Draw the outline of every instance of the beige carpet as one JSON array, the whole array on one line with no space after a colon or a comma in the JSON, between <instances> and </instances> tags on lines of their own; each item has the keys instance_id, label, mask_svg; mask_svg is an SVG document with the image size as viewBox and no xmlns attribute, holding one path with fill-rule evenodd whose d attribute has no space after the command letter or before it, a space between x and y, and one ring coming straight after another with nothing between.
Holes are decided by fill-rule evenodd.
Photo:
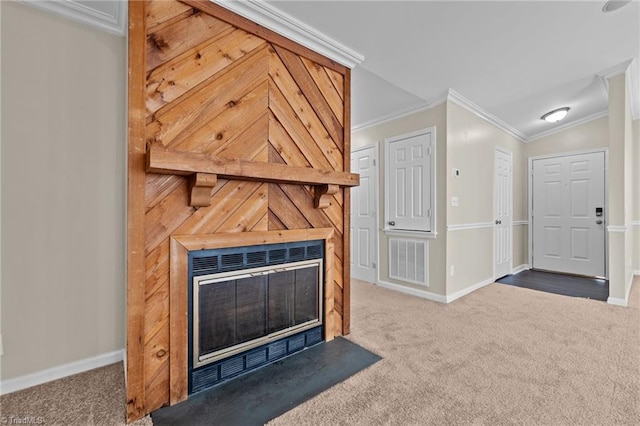
<instances>
[{"instance_id":1,"label":"beige carpet","mask_svg":"<svg viewBox=\"0 0 640 426\"><path fill-rule=\"evenodd\" d=\"M631 303L634 308L619 308L601 302L554 295L498 284L492 284L448 305L431 302L359 282L352 282L352 333L350 339L385 358L369 368L276 419L269 425L451 425L611 425L615 424L640 425L640 280L636 278Z\"/></svg>"},{"instance_id":2,"label":"beige carpet","mask_svg":"<svg viewBox=\"0 0 640 426\"><path fill-rule=\"evenodd\" d=\"M427 425L502 425L640 425L640 279L636 277L629 308L614 307L601 302L565 297L504 285L492 284L448 305L431 302L356 281L352 285L352 341L382 356L383 360L272 421L269 425ZM45 425L123 425L125 399L123 369L120 363L0 397L0 424L11 418L40 418ZM146 418L135 425L152 425L151 419Z\"/></svg>"},{"instance_id":3,"label":"beige carpet","mask_svg":"<svg viewBox=\"0 0 640 426\"><path fill-rule=\"evenodd\" d=\"M42 425L115 426L125 425L125 406L126 402L123 363L118 363L47 383L0 397L0 425L9 424L29 424ZM130 424L136 426L148 426L154 423L147 417Z\"/></svg>"}]
</instances>

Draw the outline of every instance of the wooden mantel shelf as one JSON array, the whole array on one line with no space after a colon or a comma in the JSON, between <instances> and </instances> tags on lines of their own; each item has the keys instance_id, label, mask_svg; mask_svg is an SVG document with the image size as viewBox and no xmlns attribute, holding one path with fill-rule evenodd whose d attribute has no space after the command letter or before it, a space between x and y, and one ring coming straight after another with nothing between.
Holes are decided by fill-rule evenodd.
<instances>
[{"instance_id":1,"label":"wooden mantel shelf","mask_svg":"<svg viewBox=\"0 0 640 426\"><path fill-rule=\"evenodd\" d=\"M146 169L148 173L170 174L192 176L190 182L192 199L191 204L195 206L207 205L208 197L202 195L203 191L208 191L216 183L216 178L244 180L265 182L310 185L315 187L315 207L325 208L327 204L326 198L336 192L338 186L351 187L359 185L359 174L303 167L297 167L276 163L255 162L235 159L223 159L213 155L200 153L176 151L167 149L161 146L152 145L147 149L146 162Z\"/></svg>"}]
</instances>

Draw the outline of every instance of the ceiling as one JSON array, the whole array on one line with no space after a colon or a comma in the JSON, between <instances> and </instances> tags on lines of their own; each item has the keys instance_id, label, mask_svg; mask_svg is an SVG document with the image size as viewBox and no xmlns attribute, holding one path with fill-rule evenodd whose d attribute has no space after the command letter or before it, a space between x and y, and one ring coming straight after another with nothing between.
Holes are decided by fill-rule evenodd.
<instances>
[{"instance_id":1,"label":"ceiling","mask_svg":"<svg viewBox=\"0 0 640 426\"><path fill-rule=\"evenodd\" d=\"M559 129L605 115L608 102L605 78L598 78L635 60L631 72L635 119L640 112L640 76L637 63L640 59L640 2L635 1L614 12L602 13L604 1L469 1L287 1L268 1L272 6L363 55L365 60L352 71L352 126L357 128L440 102L449 94L523 141L529 141ZM563 105L571 108L567 119L555 124L545 123L540 118L544 113Z\"/></svg>"}]
</instances>

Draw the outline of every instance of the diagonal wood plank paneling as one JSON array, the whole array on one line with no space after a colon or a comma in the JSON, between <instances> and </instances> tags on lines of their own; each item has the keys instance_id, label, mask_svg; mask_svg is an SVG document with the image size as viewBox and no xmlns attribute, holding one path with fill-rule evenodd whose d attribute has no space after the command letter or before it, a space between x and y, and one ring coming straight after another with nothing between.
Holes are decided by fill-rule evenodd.
<instances>
[{"instance_id":1,"label":"diagonal wood plank paneling","mask_svg":"<svg viewBox=\"0 0 640 426\"><path fill-rule=\"evenodd\" d=\"M318 117L313 108L276 52L272 50L270 52L269 75L282 94L284 99L288 102L294 115L303 125L312 140L327 159L333 170L343 170L343 157L336 143L331 137Z\"/></svg>"},{"instance_id":2,"label":"diagonal wood plank paneling","mask_svg":"<svg viewBox=\"0 0 640 426\"><path fill-rule=\"evenodd\" d=\"M138 89L147 96L135 106L142 112L132 121L147 144L159 144L180 151L209 153L222 158L281 163L293 166L338 171L347 170L349 116L344 69L290 43L278 44L281 39L260 28L256 35L250 32L257 28L226 12L217 17L210 13L222 10L205 2L185 4L174 0L150 0L143 8L131 8L144 17L144 37L137 35L129 43L141 45L146 57L136 75L147 77ZM344 262L348 262L348 242L344 242L345 224L343 190L332 196L328 209L313 208L313 188L300 185L286 185L220 179L211 192L211 206L190 207L187 178L183 176L147 174L143 178L144 190L129 194L131 200L140 199L137 223L142 232L128 234L130 238L143 238L143 282L129 283L129 288L142 287L129 294L135 295L136 319L143 319L140 327L128 330L128 342L140 342L142 350L129 352L132 376L140 382L128 384L128 419L132 420L177 399L171 393L171 353L169 329L171 315L185 315L171 305L170 277L172 266L169 241L171 236L321 228L334 228L333 272L335 335L342 334L345 321L345 296ZM129 167L140 167L139 161Z\"/></svg>"},{"instance_id":3,"label":"diagonal wood plank paneling","mask_svg":"<svg viewBox=\"0 0 640 426\"><path fill-rule=\"evenodd\" d=\"M265 149L267 145L265 142L269 133L269 118L268 113L264 112L260 117L241 132L230 137L225 143L208 146L204 151L206 153L214 154L221 158L236 159L243 159L266 162L267 158L258 159Z\"/></svg>"},{"instance_id":4,"label":"diagonal wood plank paneling","mask_svg":"<svg viewBox=\"0 0 640 426\"><path fill-rule=\"evenodd\" d=\"M261 116L265 115L268 108L268 82L264 81L236 100L230 100L218 115L212 116L209 121L196 131L184 138L177 138L167 146L178 151L203 152L215 150L217 146L223 145L244 131ZM261 142L265 144L266 139Z\"/></svg>"},{"instance_id":5,"label":"diagonal wood plank paneling","mask_svg":"<svg viewBox=\"0 0 640 426\"><path fill-rule=\"evenodd\" d=\"M198 12L191 7L185 4L175 0L167 0L162 2L158 1L152 1L146 2L146 12L145 16L146 20L146 29L148 34L158 31L163 28L183 19Z\"/></svg>"},{"instance_id":6,"label":"diagonal wood plank paneling","mask_svg":"<svg viewBox=\"0 0 640 426\"><path fill-rule=\"evenodd\" d=\"M147 143L158 142L168 146L175 138L186 138L205 124L211 117L215 117L228 107L230 102L235 102L239 96L243 95L262 82L268 73L268 58L266 49L261 49L226 68L224 72L205 82L200 89L166 106L151 116L151 121L146 125Z\"/></svg>"},{"instance_id":7,"label":"diagonal wood plank paneling","mask_svg":"<svg viewBox=\"0 0 640 426\"><path fill-rule=\"evenodd\" d=\"M186 92L195 88L201 83L249 53L265 45L265 41L238 29L219 39L204 43L187 51L170 61L162 64L147 75L147 110L151 115L160 108L178 98Z\"/></svg>"},{"instance_id":8,"label":"diagonal wood plank paneling","mask_svg":"<svg viewBox=\"0 0 640 426\"><path fill-rule=\"evenodd\" d=\"M341 95L335 87L324 68L320 65L304 57L300 57L310 75L326 100L340 126L343 132L344 116L344 103ZM343 140L342 138L335 140Z\"/></svg>"},{"instance_id":9,"label":"diagonal wood plank paneling","mask_svg":"<svg viewBox=\"0 0 640 426\"><path fill-rule=\"evenodd\" d=\"M179 18L184 18L177 21L172 25L148 33L147 40L147 73L158 66L203 43L216 38L221 37L233 31L233 27L228 24L203 13L194 13L187 16L183 14L178 15Z\"/></svg>"},{"instance_id":10,"label":"diagonal wood plank paneling","mask_svg":"<svg viewBox=\"0 0 640 426\"><path fill-rule=\"evenodd\" d=\"M277 47L273 47L284 65L285 65L289 74L299 89L301 93L306 99L320 122L337 147L342 153L343 139L343 130L342 126L334 114L328 102L304 65L300 57L285 49Z\"/></svg>"}]
</instances>

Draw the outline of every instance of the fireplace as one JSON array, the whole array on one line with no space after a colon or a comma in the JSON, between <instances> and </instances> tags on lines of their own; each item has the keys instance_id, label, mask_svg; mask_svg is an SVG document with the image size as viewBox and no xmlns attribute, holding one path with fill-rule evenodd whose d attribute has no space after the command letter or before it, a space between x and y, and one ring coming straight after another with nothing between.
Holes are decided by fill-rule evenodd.
<instances>
[{"instance_id":1,"label":"fireplace","mask_svg":"<svg viewBox=\"0 0 640 426\"><path fill-rule=\"evenodd\" d=\"M192 251L189 256L189 394L198 392L317 344L323 340L323 316L324 240L304 241Z\"/></svg>"}]
</instances>

